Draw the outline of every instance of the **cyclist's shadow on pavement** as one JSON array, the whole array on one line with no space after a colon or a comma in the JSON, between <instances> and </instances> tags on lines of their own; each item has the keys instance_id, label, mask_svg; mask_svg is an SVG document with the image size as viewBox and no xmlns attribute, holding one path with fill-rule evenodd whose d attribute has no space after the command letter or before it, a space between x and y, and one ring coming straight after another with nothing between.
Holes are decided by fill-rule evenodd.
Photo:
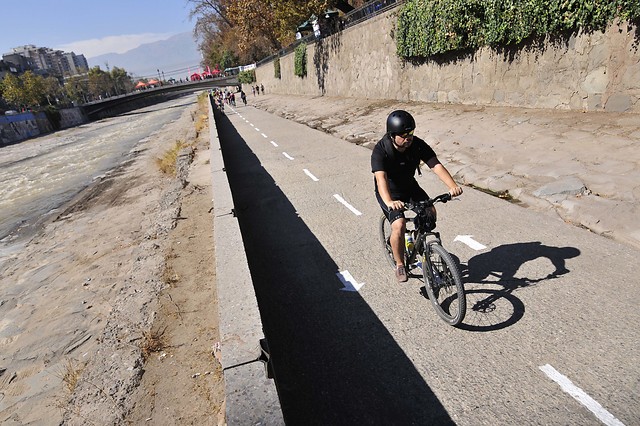
<instances>
[{"instance_id":1,"label":"cyclist's shadow on pavement","mask_svg":"<svg viewBox=\"0 0 640 426\"><path fill-rule=\"evenodd\" d=\"M470 331L492 331L507 327L517 322L525 315L525 304L514 294L516 290L547 282L570 272L566 265L566 260L580 255L580 250L574 247L556 247L545 245L538 241L533 242L507 244L496 247L487 252L479 254L469 259L467 265L461 264L461 270L465 283L467 298L467 312L464 322L458 327ZM516 276L519 270L524 264L545 257L555 269L543 276L530 277ZM488 288L478 288L476 284L486 284ZM496 285L503 287L497 290Z\"/></svg>"}]
</instances>

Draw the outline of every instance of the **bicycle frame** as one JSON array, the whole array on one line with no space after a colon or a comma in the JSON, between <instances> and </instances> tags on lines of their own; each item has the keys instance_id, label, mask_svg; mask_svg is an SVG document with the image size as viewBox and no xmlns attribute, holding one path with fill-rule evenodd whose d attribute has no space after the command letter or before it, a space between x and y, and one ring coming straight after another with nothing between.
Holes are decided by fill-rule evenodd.
<instances>
[{"instance_id":1,"label":"bicycle frame","mask_svg":"<svg viewBox=\"0 0 640 426\"><path fill-rule=\"evenodd\" d=\"M412 269L411 266L415 263L417 255L423 250L420 250L424 247L425 260L429 258L429 254L428 250L430 245L436 243L442 246L440 235L440 233L432 230L428 231L421 229L416 229L415 224L415 217L407 220L414 224L414 229L407 232L413 232L415 244L412 250L405 249L405 266L408 270ZM432 207L437 202L448 202L452 197L448 194L443 194L430 200L431 203L422 206L423 209ZM412 205L407 203L407 208L412 210L420 204Z\"/></svg>"},{"instance_id":2,"label":"bicycle frame","mask_svg":"<svg viewBox=\"0 0 640 426\"><path fill-rule=\"evenodd\" d=\"M427 251L432 244L441 244L440 233L431 231L429 232L421 232L418 230L416 235L414 239L415 244L412 250L405 249L405 266L408 270L412 269L411 265L415 264L417 259L418 254L424 251L426 261L430 263Z\"/></svg>"}]
</instances>

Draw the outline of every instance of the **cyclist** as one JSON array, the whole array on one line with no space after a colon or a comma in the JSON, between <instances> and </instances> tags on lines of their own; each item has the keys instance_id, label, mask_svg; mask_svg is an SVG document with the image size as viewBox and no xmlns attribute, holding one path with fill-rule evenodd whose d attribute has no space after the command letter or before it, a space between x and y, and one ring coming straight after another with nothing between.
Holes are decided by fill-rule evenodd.
<instances>
[{"instance_id":1,"label":"cyclist","mask_svg":"<svg viewBox=\"0 0 640 426\"><path fill-rule=\"evenodd\" d=\"M419 186L414 176L416 171L421 172L419 167L421 160L429 167L449 189L449 193L453 196L461 195L463 190L454 180L446 168L441 164L432 148L423 140L414 136L415 121L411 114L402 110L397 110L390 113L386 122L386 134L374 147L371 157L371 165L374 176L375 190L376 197L384 213L387 217L391 225L390 243L396 264L395 276L399 282L406 282L408 278L404 263L404 252L405 248L404 237L406 226L406 221L403 211L404 203L422 201L429 198L425 191ZM431 210L435 216L435 209Z\"/></svg>"}]
</instances>

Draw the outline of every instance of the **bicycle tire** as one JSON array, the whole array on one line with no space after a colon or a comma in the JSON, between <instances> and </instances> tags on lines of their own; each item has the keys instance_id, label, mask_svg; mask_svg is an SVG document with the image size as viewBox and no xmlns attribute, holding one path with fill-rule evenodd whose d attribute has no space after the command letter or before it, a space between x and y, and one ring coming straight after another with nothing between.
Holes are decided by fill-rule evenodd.
<instances>
[{"instance_id":1,"label":"bicycle tire","mask_svg":"<svg viewBox=\"0 0 640 426\"><path fill-rule=\"evenodd\" d=\"M464 288L459 270L456 263L451 256L440 244L433 243L425 248L428 258L424 258L423 276L425 284L425 289L430 300L438 315L446 322L450 325L455 326L462 322L466 313L466 298Z\"/></svg>"},{"instance_id":2,"label":"bicycle tire","mask_svg":"<svg viewBox=\"0 0 640 426\"><path fill-rule=\"evenodd\" d=\"M390 244L389 240L391 233L391 225L385 215L383 214L380 219L379 228L379 235L382 247L383 253L388 262L395 270L396 264Z\"/></svg>"}]
</instances>

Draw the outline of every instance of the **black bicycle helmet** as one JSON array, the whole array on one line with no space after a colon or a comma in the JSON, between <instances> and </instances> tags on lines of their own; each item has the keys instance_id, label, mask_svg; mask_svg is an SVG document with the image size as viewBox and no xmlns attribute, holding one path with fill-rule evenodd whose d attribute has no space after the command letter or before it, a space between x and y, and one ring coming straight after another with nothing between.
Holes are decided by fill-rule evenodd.
<instances>
[{"instance_id":1,"label":"black bicycle helmet","mask_svg":"<svg viewBox=\"0 0 640 426\"><path fill-rule=\"evenodd\" d=\"M415 121L411 114L403 110L396 110L389 114L387 119L386 126L387 133L392 134L402 134L407 133L415 129L416 126Z\"/></svg>"}]
</instances>

